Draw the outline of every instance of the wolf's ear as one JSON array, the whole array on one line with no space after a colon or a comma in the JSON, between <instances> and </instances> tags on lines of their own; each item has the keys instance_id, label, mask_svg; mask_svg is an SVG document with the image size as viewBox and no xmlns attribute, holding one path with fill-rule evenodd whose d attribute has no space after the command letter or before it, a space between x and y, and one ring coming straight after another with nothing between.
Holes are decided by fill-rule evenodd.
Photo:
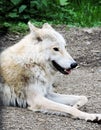
<instances>
[{"instance_id":1,"label":"wolf's ear","mask_svg":"<svg viewBox=\"0 0 101 130\"><path fill-rule=\"evenodd\" d=\"M34 33L38 31L39 29L36 27L29 21L28 24L30 31Z\"/></svg>"},{"instance_id":2,"label":"wolf's ear","mask_svg":"<svg viewBox=\"0 0 101 130\"><path fill-rule=\"evenodd\" d=\"M53 29L51 25L47 23L44 23L42 28Z\"/></svg>"},{"instance_id":3,"label":"wolf's ear","mask_svg":"<svg viewBox=\"0 0 101 130\"><path fill-rule=\"evenodd\" d=\"M30 22L28 22L29 28L31 33L35 35L32 36L35 36L38 41L42 41L42 39L40 33L40 29L36 27Z\"/></svg>"}]
</instances>

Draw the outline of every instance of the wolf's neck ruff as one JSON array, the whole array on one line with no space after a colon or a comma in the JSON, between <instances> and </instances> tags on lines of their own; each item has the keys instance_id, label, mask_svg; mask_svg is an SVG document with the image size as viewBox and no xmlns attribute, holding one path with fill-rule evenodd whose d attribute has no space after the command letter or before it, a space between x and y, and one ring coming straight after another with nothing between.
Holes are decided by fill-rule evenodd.
<instances>
[{"instance_id":1,"label":"wolf's neck ruff","mask_svg":"<svg viewBox=\"0 0 101 130\"><path fill-rule=\"evenodd\" d=\"M33 83L34 84L37 78L37 84L39 82L43 82L41 83L46 84L53 81L53 76L54 76L56 72L50 69L50 66L46 64L46 65L41 64L37 63L33 63L33 66L30 65L30 67L29 65L27 69L30 71L31 74L29 79L29 83Z\"/></svg>"}]
</instances>

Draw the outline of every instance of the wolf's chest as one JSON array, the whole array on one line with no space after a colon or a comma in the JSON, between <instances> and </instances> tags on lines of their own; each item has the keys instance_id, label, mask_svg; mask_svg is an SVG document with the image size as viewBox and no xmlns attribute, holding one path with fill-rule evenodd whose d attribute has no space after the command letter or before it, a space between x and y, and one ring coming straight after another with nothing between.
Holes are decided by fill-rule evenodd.
<instances>
[{"instance_id":1,"label":"wolf's chest","mask_svg":"<svg viewBox=\"0 0 101 130\"><path fill-rule=\"evenodd\" d=\"M29 80L29 88L34 89L32 91L36 92L34 93L39 93L43 95L45 95L49 92L47 91L50 91L52 84L52 77L51 79L50 74L45 71L40 67L38 66L34 66L34 68L31 68L31 72L32 74Z\"/></svg>"}]
</instances>

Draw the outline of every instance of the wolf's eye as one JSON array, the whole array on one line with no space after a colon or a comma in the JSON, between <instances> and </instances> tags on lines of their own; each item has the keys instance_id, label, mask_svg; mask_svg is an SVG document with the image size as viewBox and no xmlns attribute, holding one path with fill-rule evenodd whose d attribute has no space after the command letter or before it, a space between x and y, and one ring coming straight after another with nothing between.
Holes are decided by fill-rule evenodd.
<instances>
[{"instance_id":1,"label":"wolf's eye","mask_svg":"<svg viewBox=\"0 0 101 130\"><path fill-rule=\"evenodd\" d=\"M52 49L56 50L54 51L59 51L59 48L56 47Z\"/></svg>"}]
</instances>

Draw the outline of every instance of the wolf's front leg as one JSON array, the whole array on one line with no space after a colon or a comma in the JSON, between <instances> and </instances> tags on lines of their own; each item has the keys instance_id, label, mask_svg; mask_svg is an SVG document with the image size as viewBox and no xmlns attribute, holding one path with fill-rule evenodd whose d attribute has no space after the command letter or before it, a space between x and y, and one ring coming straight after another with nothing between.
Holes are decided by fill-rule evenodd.
<instances>
[{"instance_id":1,"label":"wolf's front leg","mask_svg":"<svg viewBox=\"0 0 101 130\"><path fill-rule=\"evenodd\" d=\"M76 108L69 106L59 103L57 103L46 98L42 96L38 95L35 97L34 96L34 101L31 97L32 102L31 100L28 104L30 105L29 109L35 111L42 111L46 110L50 111L48 110L52 111L63 112L69 114L75 118L81 119L85 119L83 120L94 122L101 123L101 114L89 114L85 112L83 112L79 110Z\"/></svg>"},{"instance_id":2,"label":"wolf's front leg","mask_svg":"<svg viewBox=\"0 0 101 130\"><path fill-rule=\"evenodd\" d=\"M76 108L79 108L86 104L88 100L87 97L83 96L69 95L60 94L51 92L47 94L46 97L51 100L59 103L72 106Z\"/></svg>"}]
</instances>

